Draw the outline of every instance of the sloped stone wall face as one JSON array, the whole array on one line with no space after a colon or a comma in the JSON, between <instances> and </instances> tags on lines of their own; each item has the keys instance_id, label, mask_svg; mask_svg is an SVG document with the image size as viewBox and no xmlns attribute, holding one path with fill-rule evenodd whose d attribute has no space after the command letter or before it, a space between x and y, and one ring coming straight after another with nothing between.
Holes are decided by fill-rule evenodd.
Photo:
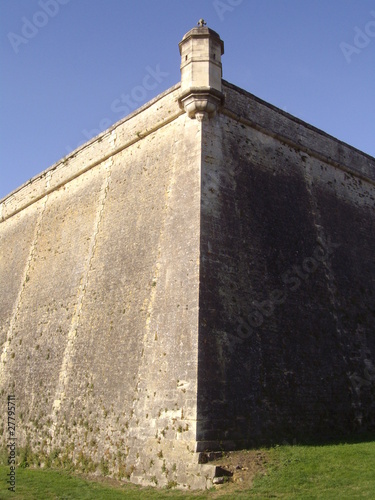
<instances>
[{"instance_id":1,"label":"sloped stone wall face","mask_svg":"<svg viewBox=\"0 0 375 500\"><path fill-rule=\"evenodd\" d=\"M18 447L29 445L42 464L50 456L63 463L71 461L78 467L114 474L144 484L206 486L205 470L212 471L212 466L200 466L195 452L198 319L200 177L201 128L199 122L190 120L178 107L174 89L145 109L79 151L63 165L48 172L25 187L26 197L16 193L2 204L4 220L0 225L1 279L1 389L3 399L8 393L16 396ZM5 415L2 411L1 424L5 440Z\"/></svg>"},{"instance_id":2,"label":"sloped stone wall face","mask_svg":"<svg viewBox=\"0 0 375 500\"><path fill-rule=\"evenodd\" d=\"M203 124L202 163L201 260L197 438L199 449L255 445L260 443L329 438L375 429L375 161L252 97L230 85L225 85L226 101L224 111L213 120Z\"/></svg>"}]
</instances>

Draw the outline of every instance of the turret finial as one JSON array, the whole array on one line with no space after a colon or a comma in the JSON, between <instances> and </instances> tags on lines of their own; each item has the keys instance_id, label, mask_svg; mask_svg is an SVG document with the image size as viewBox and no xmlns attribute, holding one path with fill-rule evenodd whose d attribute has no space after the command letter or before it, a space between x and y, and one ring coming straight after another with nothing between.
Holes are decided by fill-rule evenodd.
<instances>
[{"instance_id":1,"label":"turret finial","mask_svg":"<svg viewBox=\"0 0 375 500\"><path fill-rule=\"evenodd\" d=\"M204 21L205 20L201 18L198 22L199 23L197 23L199 27L203 27L207 25L208 24Z\"/></svg>"}]
</instances>

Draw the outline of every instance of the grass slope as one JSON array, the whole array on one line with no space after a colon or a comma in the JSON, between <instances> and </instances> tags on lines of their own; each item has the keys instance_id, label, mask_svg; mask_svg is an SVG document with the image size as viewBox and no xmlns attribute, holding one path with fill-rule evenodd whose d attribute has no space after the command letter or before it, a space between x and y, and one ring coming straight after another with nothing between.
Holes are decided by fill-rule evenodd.
<instances>
[{"instance_id":1,"label":"grass slope","mask_svg":"<svg viewBox=\"0 0 375 500\"><path fill-rule=\"evenodd\" d=\"M244 480L231 482L206 492L189 493L172 490L161 490L146 488L140 488L130 484L122 484L109 480L89 480L60 471L49 469L27 469L18 468L16 474L16 493L7 491L6 476L9 471L7 466L0 466L0 499L34 500L73 500L78 499L99 500L136 499L142 498L159 499L187 498L202 499L218 498L223 499L267 498L290 499L375 499L375 442L318 446L281 446L261 451L268 459L262 474L255 478L249 477L249 481ZM236 458L241 461L241 451ZM243 451L243 459L247 452Z\"/></svg>"},{"instance_id":2,"label":"grass slope","mask_svg":"<svg viewBox=\"0 0 375 500\"><path fill-rule=\"evenodd\" d=\"M270 459L267 476L255 480L251 496L246 496L242 498L265 498L269 497L285 499L347 499L364 498L375 499L375 442L364 443L318 446L285 446L271 450L269 454Z\"/></svg>"}]
</instances>

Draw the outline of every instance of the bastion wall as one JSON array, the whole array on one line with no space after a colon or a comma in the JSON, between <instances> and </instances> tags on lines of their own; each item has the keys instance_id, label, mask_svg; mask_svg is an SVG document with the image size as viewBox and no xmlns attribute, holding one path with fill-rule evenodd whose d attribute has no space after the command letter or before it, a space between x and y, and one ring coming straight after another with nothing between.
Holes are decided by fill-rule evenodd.
<instances>
[{"instance_id":1,"label":"bastion wall","mask_svg":"<svg viewBox=\"0 0 375 500\"><path fill-rule=\"evenodd\" d=\"M375 160L225 81L211 103L209 119L201 109L195 120L194 100L188 100L191 119L179 104L180 85L175 86L0 201L0 291L1 395L15 394L18 447L29 446L40 465L52 459L86 470L98 470L144 484L177 485L194 488L210 486L217 470L205 462L210 451L294 440L329 439L375 429L375 260ZM4 413L0 415L3 445L6 439Z\"/></svg>"},{"instance_id":2,"label":"bastion wall","mask_svg":"<svg viewBox=\"0 0 375 500\"><path fill-rule=\"evenodd\" d=\"M198 326L200 176L201 124L181 111L177 102L177 85L2 201L2 221L0 225L1 325L1 392L16 395L18 447L25 447L27 442L42 464L51 453L62 462L72 461L77 468L107 471L137 482L162 485L172 483L206 486L205 469L212 471L213 466L200 466L195 452ZM3 439L6 437L4 415L2 414Z\"/></svg>"},{"instance_id":3,"label":"bastion wall","mask_svg":"<svg viewBox=\"0 0 375 500\"><path fill-rule=\"evenodd\" d=\"M224 83L225 104L217 118L203 122L202 165L200 303L197 440L199 449L232 448L279 442L321 441L375 430L375 159L368 156L260 100L233 85Z\"/></svg>"}]
</instances>

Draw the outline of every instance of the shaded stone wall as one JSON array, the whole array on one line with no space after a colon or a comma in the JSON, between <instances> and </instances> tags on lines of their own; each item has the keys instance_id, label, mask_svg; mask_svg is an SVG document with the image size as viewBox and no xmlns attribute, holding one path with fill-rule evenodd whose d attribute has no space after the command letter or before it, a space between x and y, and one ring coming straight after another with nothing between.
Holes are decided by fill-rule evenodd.
<instances>
[{"instance_id":1,"label":"shaded stone wall","mask_svg":"<svg viewBox=\"0 0 375 500\"><path fill-rule=\"evenodd\" d=\"M216 119L203 123L202 168L201 260L197 438L199 449L241 446L295 439L323 439L375 428L375 213L374 160L232 86L227 83L225 109Z\"/></svg>"}]
</instances>

